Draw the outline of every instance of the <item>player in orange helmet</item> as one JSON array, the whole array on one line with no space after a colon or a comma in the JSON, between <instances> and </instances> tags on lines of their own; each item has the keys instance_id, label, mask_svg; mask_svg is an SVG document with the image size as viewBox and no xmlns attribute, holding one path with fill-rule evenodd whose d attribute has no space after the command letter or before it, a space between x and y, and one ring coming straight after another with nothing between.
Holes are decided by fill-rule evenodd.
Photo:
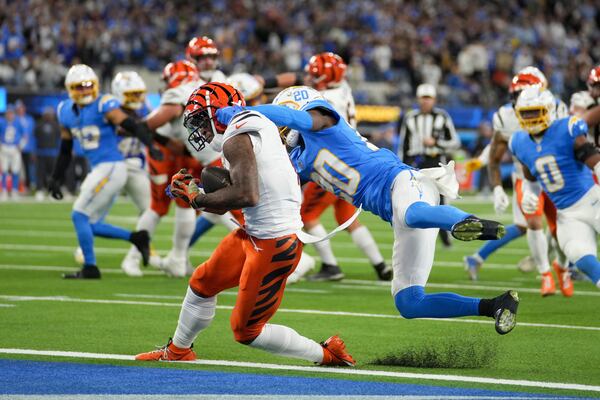
<instances>
[{"instance_id":1,"label":"player in orange helmet","mask_svg":"<svg viewBox=\"0 0 600 400\"><path fill-rule=\"evenodd\" d=\"M206 36L199 36L193 38L189 41L185 52L187 60L195 64L199 71L200 77L206 82L226 82L226 75L221 71L217 69L218 65L218 57L220 53L216 43L210 38Z\"/></svg>"}]
</instances>

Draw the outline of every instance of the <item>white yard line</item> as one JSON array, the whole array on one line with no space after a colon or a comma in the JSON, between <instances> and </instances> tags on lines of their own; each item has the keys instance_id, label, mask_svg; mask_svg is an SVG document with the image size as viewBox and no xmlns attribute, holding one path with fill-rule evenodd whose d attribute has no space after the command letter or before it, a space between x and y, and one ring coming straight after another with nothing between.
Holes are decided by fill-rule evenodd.
<instances>
[{"instance_id":1,"label":"white yard line","mask_svg":"<svg viewBox=\"0 0 600 400\"><path fill-rule=\"evenodd\" d=\"M315 372L339 375L346 375L380 377L389 377L403 379L410 379L457 382L476 383L509 386L586 391L587 392L600 392L600 386L570 383L533 381L529 380L499 379L495 378L441 374L433 374L398 372L374 370L364 370L357 368L348 369L311 366L285 365L237 361L221 360L197 360L185 363L191 364L226 367L236 367L288 371ZM42 356L76 358L133 361L134 355L96 353L26 349L0 348L1 354Z\"/></svg>"},{"instance_id":2,"label":"white yard line","mask_svg":"<svg viewBox=\"0 0 600 400\"><path fill-rule=\"evenodd\" d=\"M180 307L182 303L172 303L145 301L115 300L107 299L94 299L74 298L67 296L22 296L0 295L0 299L6 302L37 301L82 303L105 304L134 305L166 307ZM294 309L280 308L277 312L284 313L291 313L317 315L329 315L355 317L391 319L402 319L401 315L383 314L363 313L340 311L332 311L301 309ZM593 331L600 331L600 327L571 325L519 322L517 326L524 327L548 328ZM421 318L421 320L440 322L450 322L482 324L493 324L493 321L486 319L450 318L446 319L428 318ZM234 306L218 305L215 308L231 310Z\"/></svg>"}]
</instances>

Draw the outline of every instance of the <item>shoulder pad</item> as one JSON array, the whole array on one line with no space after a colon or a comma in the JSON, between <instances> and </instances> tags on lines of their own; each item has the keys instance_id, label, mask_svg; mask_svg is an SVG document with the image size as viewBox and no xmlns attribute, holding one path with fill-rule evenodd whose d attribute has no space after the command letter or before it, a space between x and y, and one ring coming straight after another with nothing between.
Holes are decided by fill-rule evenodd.
<instances>
[{"instance_id":1,"label":"shoulder pad","mask_svg":"<svg viewBox=\"0 0 600 400\"><path fill-rule=\"evenodd\" d=\"M118 99L112 95L110 94L105 94L100 97L100 99L98 105L98 110L102 113L106 113L116 108L119 108L121 105Z\"/></svg>"},{"instance_id":2,"label":"shoulder pad","mask_svg":"<svg viewBox=\"0 0 600 400\"><path fill-rule=\"evenodd\" d=\"M160 104L177 104L185 106L189 97L183 89L183 85L177 87L168 89L163 93L160 100Z\"/></svg>"},{"instance_id":3,"label":"shoulder pad","mask_svg":"<svg viewBox=\"0 0 600 400\"><path fill-rule=\"evenodd\" d=\"M587 124L584 120L576 116L571 116L568 121L568 130L570 135L575 138L576 136L586 135L589 129Z\"/></svg>"}]
</instances>

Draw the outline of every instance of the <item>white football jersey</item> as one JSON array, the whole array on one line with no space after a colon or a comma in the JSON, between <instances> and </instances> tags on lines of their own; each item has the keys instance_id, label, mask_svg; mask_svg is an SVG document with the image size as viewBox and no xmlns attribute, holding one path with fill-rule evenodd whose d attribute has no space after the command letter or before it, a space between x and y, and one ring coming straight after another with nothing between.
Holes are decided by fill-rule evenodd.
<instances>
[{"instance_id":1,"label":"white football jersey","mask_svg":"<svg viewBox=\"0 0 600 400\"><path fill-rule=\"evenodd\" d=\"M298 177L290 161L285 147L281 141L278 130L274 123L258 112L252 111L242 111L233 118L223 135L223 145L230 139L239 134L248 133L253 145L258 174L259 198L257 206L242 208L246 223L245 229L251 235L260 239L275 238L294 233L300 230L303 226L300 214L300 209L302 197ZM224 168L229 168L229 162L223 157Z\"/></svg>"},{"instance_id":2,"label":"white football jersey","mask_svg":"<svg viewBox=\"0 0 600 400\"><path fill-rule=\"evenodd\" d=\"M511 137L515 132L523 130L521 127L515 112L514 108L511 103L507 103L499 108L494 114L492 123L494 132L498 132L505 141L509 142ZM561 99L556 99L555 119L565 118L569 115L568 108L566 104ZM513 157L513 161L515 166L515 174L517 178L522 179L524 178L522 166L518 160Z\"/></svg>"},{"instance_id":3,"label":"white football jersey","mask_svg":"<svg viewBox=\"0 0 600 400\"><path fill-rule=\"evenodd\" d=\"M218 70L214 70L210 71L200 71L200 77L208 83L209 82L226 82L227 78L225 74L222 71Z\"/></svg>"},{"instance_id":4,"label":"white football jersey","mask_svg":"<svg viewBox=\"0 0 600 400\"><path fill-rule=\"evenodd\" d=\"M188 140L189 133L183 124L183 115L170 121L157 129L157 133L163 136L182 142L186 147L190 154L204 165L208 165L220 158L220 153L216 151L210 146L206 146L203 150L199 152L195 150ZM188 99L192 92L204 83L204 81L191 81L167 90L162 94L160 104L178 104L184 107L186 106Z\"/></svg>"},{"instance_id":5,"label":"white football jersey","mask_svg":"<svg viewBox=\"0 0 600 400\"><path fill-rule=\"evenodd\" d=\"M331 104L332 104L337 113L341 116L354 128L356 128L356 111L355 104L350 86L349 85L346 80L343 80L339 86L321 91L321 93L326 100Z\"/></svg>"}]
</instances>

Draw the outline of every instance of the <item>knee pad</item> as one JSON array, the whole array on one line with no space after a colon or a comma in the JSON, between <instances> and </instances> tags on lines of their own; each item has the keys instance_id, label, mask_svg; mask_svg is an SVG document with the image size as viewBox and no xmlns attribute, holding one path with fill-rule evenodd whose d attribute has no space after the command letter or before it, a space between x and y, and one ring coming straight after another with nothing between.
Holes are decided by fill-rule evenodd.
<instances>
[{"instance_id":1,"label":"knee pad","mask_svg":"<svg viewBox=\"0 0 600 400\"><path fill-rule=\"evenodd\" d=\"M231 326L234 336L235 341L241 344L248 345L252 343L260 334L264 326L264 323L258 323L254 324L250 327L247 326L247 321L242 321L235 318L233 313L231 319Z\"/></svg>"},{"instance_id":2,"label":"knee pad","mask_svg":"<svg viewBox=\"0 0 600 400\"><path fill-rule=\"evenodd\" d=\"M425 295L424 291L424 287L420 286L411 286L399 291L395 296L395 304L397 309L400 313L403 318L410 319L417 317L418 313L417 311L418 305Z\"/></svg>"}]
</instances>

